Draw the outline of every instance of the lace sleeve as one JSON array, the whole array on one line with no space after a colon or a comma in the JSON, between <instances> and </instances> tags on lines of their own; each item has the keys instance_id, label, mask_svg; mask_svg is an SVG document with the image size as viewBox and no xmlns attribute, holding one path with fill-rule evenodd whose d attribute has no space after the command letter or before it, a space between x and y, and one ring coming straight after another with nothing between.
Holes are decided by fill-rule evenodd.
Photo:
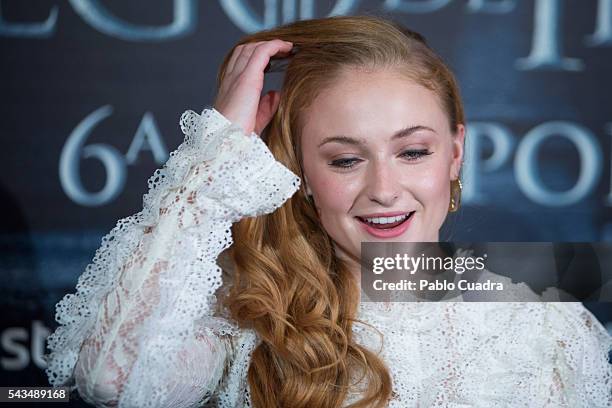
<instances>
[{"instance_id":1,"label":"lace sleeve","mask_svg":"<svg viewBox=\"0 0 612 408\"><path fill-rule=\"evenodd\" d=\"M551 339L554 343L552 348L542 351L550 354L545 363L541 368L540 396L546 407L576 407L603 408L612 406L612 366L609 359L612 348L612 337L592 313L579 302L551 302L547 304L549 311L546 326Z\"/></svg>"},{"instance_id":2,"label":"lace sleeve","mask_svg":"<svg viewBox=\"0 0 612 408\"><path fill-rule=\"evenodd\" d=\"M149 180L149 191L143 198L143 210L118 222L116 227L105 237L92 262L78 280L75 294L67 294L56 306L56 319L60 326L47 338L46 372L52 386L69 386L72 392L75 388L85 400L98 406L143 407L186 407L196 405L208 399L222 378L229 351L224 334L236 334L239 329L221 317L214 316L216 290L222 285L221 270L216 262L219 254L232 244L231 224L245 217L270 213L283 204L299 187L300 179L275 159L263 141L254 132L247 136L240 127L231 123L215 109L204 109L201 116L190 110L182 114L180 123L185 139L161 169L157 170Z\"/></svg>"}]
</instances>

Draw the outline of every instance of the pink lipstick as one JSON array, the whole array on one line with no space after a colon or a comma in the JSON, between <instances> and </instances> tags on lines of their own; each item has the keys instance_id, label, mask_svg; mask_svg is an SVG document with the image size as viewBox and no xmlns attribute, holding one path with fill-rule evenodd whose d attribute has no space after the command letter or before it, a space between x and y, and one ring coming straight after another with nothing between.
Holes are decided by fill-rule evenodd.
<instances>
[{"instance_id":1,"label":"pink lipstick","mask_svg":"<svg viewBox=\"0 0 612 408\"><path fill-rule=\"evenodd\" d=\"M385 239L397 237L404 233L410 225L414 212L413 211L408 214L408 216L402 220L384 224L378 224L369 222L363 217L355 217L359 222L363 229L369 234L377 238L381 238ZM401 213L397 214L384 214L388 217L403 214ZM379 217L383 215L375 214ZM370 216L369 216L366 218L375 218Z\"/></svg>"}]
</instances>

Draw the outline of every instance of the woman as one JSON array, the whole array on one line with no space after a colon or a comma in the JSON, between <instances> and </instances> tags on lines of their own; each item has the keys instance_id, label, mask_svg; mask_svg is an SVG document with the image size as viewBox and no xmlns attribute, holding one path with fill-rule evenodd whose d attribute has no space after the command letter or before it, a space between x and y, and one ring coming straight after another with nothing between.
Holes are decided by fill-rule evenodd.
<instances>
[{"instance_id":1,"label":"woman","mask_svg":"<svg viewBox=\"0 0 612 408\"><path fill-rule=\"evenodd\" d=\"M245 37L226 57L219 72L217 102L200 115L188 110L180 119L186 139L150 180L143 211L122 221L109 233L77 285L77 294L67 296L58 304L56 318L61 325L49 338L48 373L52 386L68 385L97 406L172 407L200 406L241 407L579 406L609 406L611 373L607 358L612 341L602 326L580 303L360 303L359 274L361 241L439 241L438 232L448 212L458 209L465 128L463 110L454 76L419 35L378 17L358 16L301 21ZM273 57L289 59L282 90L262 96L265 69Z\"/></svg>"}]
</instances>

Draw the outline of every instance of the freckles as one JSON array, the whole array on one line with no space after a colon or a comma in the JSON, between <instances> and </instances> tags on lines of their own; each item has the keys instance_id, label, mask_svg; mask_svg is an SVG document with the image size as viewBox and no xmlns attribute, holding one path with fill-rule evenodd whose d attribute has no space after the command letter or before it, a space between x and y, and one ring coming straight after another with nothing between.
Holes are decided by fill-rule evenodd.
<instances>
[{"instance_id":1,"label":"freckles","mask_svg":"<svg viewBox=\"0 0 612 408\"><path fill-rule=\"evenodd\" d=\"M333 203L334 193L330 186L329 181L324 178L318 179L316 185L313 185L313 192L317 209L321 212L321 208L329 208Z\"/></svg>"},{"instance_id":2,"label":"freckles","mask_svg":"<svg viewBox=\"0 0 612 408\"><path fill-rule=\"evenodd\" d=\"M321 190L321 194L326 196L330 198L330 200L336 200L345 197L350 194L351 188L351 184L342 179L331 177L327 177L322 180L320 186Z\"/></svg>"}]
</instances>

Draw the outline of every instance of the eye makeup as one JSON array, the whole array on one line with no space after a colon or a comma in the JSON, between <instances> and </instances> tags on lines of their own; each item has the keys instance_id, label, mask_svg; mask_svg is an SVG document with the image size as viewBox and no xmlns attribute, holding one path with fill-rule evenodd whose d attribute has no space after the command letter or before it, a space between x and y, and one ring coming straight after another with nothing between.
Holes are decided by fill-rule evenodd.
<instances>
[{"instance_id":1,"label":"eye makeup","mask_svg":"<svg viewBox=\"0 0 612 408\"><path fill-rule=\"evenodd\" d=\"M328 163L328 165L335 168L346 169L350 169L363 160L355 157L347 157L345 158L335 159ZM405 158L410 161L414 161L424 156L430 155L433 153L427 149L407 149L400 154L400 156Z\"/></svg>"}]
</instances>

